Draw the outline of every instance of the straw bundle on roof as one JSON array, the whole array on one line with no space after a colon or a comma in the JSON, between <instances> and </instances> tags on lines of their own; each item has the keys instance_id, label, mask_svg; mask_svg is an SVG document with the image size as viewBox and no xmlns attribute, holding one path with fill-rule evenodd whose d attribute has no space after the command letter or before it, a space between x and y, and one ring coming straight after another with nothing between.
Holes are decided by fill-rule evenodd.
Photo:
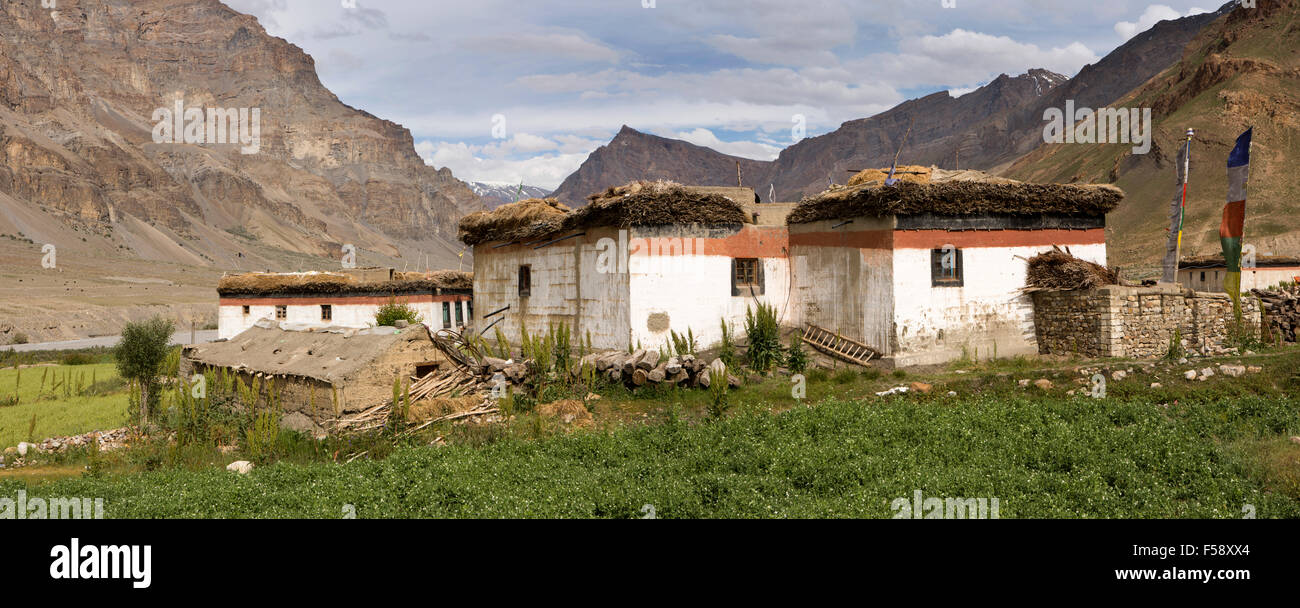
<instances>
[{"instance_id":1,"label":"straw bundle on roof","mask_svg":"<svg viewBox=\"0 0 1300 608\"><path fill-rule=\"evenodd\" d=\"M479 212L462 219L460 226L460 239L470 246L493 241L514 242L545 237L549 235L591 228L687 224L695 223L709 225L742 224L746 222L746 213L741 205L722 195L692 190L675 183L666 181L638 181L590 196L588 206L565 213L556 213L560 209L568 210L557 203L547 205L549 212L533 202L527 210L502 212L508 205L491 212Z\"/></svg>"},{"instance_id":2,"label":"straw bundle on roof","mask_svg":"<svg viewBox=\"0 0 1300 608\"><path fill-rule=\"evenodd\" d=\"M1123 191L1111 185L1078 185L1025 183L993 176L976 171L947 171L932 169L929 183L903 181L893 186L884 186L882 181L870 181L853 186L833 186L821 194L803 199L788 218L788 224L866 216L915 215L921 214L956 215L1004 214L1017 215L1031 215L1049 213L1085 216L1103 215L1114 209L1124 197Z\"/></svg>"},{"instance_id":3,"label":"straw bundle on roof","mask_svg":"<svg viewBox=\"0 0 1300 608\"><path fill-rule=\"evenodd\" d=\"M472 273L457 271L442 270L426 273L407 272L396 273L394 281L361 281L347 274L320 272L294 273L248 273L223 277L219 280L218 293L222 296L295 294L388 293L430 292L435 289L458 290L472 290Z\"/></svg>"},{"instance_id":4,"label":"straw bundle on roof","mask_svg":"<svg viewBox=\"0 0 1300 608\"><path fill-rule=\"evenodd\" d=\"M1031 258L1028 263L1027 285L1032 288L1059 290L1089 289L1109 285L1115 285L1119 283L1116 273L1105 267L1076 257L1055 247L1054 249Z\"/></svg>"},{"instance_id":5,"label":"straw bundle on roof","mask_svg":"<svg viewBox=\"0 0 1300 608\"><path fill-rule=\"evenodd\" d=\"M932 168L921 166L901 166L896 169L895 178L901 181L919 183L928 183L931 178ZM890 171L889 167L881 169L868 169L855 174L849 181L847 185L851 187L874 182L883 183L888 177Z\"/></svg>"},{"instance_id":6,"label":"straw bundle on roof","mask_svg":"<svg viewBox=\"0 0 1300 608\"><path fill-rule=\"evenodd\" d=\"M554 198L540 199L533 198L506 204L491 211L482 211L469 214L459 222L459 239L469 245L496 240L518 240L559 230L559 223L571 209Z\"/></svg>"}]
</instances>

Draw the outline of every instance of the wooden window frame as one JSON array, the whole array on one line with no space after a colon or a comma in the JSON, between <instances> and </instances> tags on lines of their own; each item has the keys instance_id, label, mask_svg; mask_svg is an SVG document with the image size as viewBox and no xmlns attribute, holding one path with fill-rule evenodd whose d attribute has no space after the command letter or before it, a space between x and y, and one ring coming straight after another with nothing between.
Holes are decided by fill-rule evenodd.
<instances>
[{"instance_id":1,"label":"wooden window frame","mask_svg":"<svg viewBox=\"0 0 1300 608\"><path fill-rule=\"evenodd\" d=\"M443 302L442 311L443 312L442 319L443 329L451 329L451 311L450 302Z\"/></svg>"},{"instance_id":2,"label":"wooden window frame","mask_svg":"<svg viewBox=\"0 0 1300 608\"><path fill-rule=\"evenodd\" d=\"M274 311L275 320L280 321L287 321L287 305L276 305Z\"/></svg>"},{"instance_id":3,"label":"wooden window frame","mask_svg":"<svg viewBox=\"0 0 1300 608\"><path fill-rule=\"evenodd\" d=\"M321 321L332 321L332 305L327 304L325 305L320 305L321 313Z\"/></svg>"},{"instance_id":4,"label":"wooden window frame","mask_svg":"<svg viewBox=\"0 0 1300 608\"><path fill-rule=\"evenodd\" d=\"M242 315L247 316L251 314L251 306L247 305L243 305L242 308Z\"/></svg>"},{"instance_id":5,"label":"wooden window frame","mask_svg":"<svg viewBox=\"0 0 1300 608\"><path fill-rule=\"evenodd\" d=\"M454 302L453 301L455 313L456 327L461 328L465 327L464 319L464 315L462 303L458 301Z\"/></svg>"},{"instance_id":6,"label":"wooden window frame","mask_svg":"<svg viewBox=\"0 0 1300 608\"><path fill-rule=\"evenodd\" d=\"M763 260L759 258L732 258L730 284L733 296L764 295L765 287L765 278L763 270Z\"/></svg>"},{"instance_id":7,"label":"wooden window frame","mask_svg":"<svg viewBox=\"0 0 1300 608\"><path fill-rule=\"evenodd\" d=\"M952 277L946 277L942 265L942 261L945 249L931 249L931 269L932 287L964 287L964 262L963 249L953 249L955 260L955 266Z\"/></svg>"}]
</instances>

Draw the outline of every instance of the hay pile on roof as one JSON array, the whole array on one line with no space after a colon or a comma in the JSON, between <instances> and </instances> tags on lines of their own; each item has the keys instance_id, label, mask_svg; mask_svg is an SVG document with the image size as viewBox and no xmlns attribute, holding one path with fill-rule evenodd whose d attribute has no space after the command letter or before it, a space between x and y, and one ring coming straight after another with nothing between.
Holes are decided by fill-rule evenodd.
<instances>
[{"instance_id":1,"label":"hay pile on roof","mask_svg":"<svg viewBox=\"0 0 1300 608\"><path fill-rule=\"evenodd\" d=\"M508 205L491 212L477 212L461 220L459 238L469 246L494 241L518 242L589 228L691 224L720 225L745 223L747 216L742 205L722 195L694 190L669 181L638 181L589 196L590 205L565 213L555 213L562 205L546 205L553 211L547 212L534 203L528 213L502 212Z\"/></svg>"},{"instance_id":2,"label":"hay pile on roof","mask_svg":"<svg viewBox=\"0 0 1300 608\"><path fill-rule=\"evenodd\" d=\"M939 215L981 215L985 214L1032 215L1047 213L1083 216L1100 216L1112 211L1124 197L1123 190L1109 185L1034 184L1002 178L977 171L947 171L932 168L928 183L904 181L893 186L885 186L882 181L865 181L853 186L833 186L821 194L803 199L787 219L789 225L823 220L844 219L861 216L877 216L934 214Z\"/></svg>"},{"instance_id":3,"label":"hay pile on roof","mask_svg":"<svg viewBox=\"0 0 1300 608\"><path fill-rule=\"evenodd\" d=\"M926 183L930 181L933 168L921 166L900 166L895 171L895 178L901 181L919 183ZM851 187L873 182L883 183L888 177L890 171L889 167L881 169L868 169L855 174L849 181L847 185Z\"/></svg>"},{"instance_id":4,"label":"hay pile on roof","mask_svg":"<svg viewBox=\"0 0 1300 608\"><path fill-rule=\"evenodd\" d=\"M472 246L480 243L499 240L510 241L525 239L538 235L556 231L570 208L553 198L541 199L534 198L506 204L491 211L481 211L467 215L460 221L458 238L463 242Z\"/></svg>"},{"instance_id":5,"label":"hay pile on roof","mask_svg":"<svg viewBox=\"0 0 1300 608\"><path fill-rule=\"evenodd\" d=\"M426 273L407 272L395 273L393 281L362 281L351 275L331 272L273 273L247 273L222 277L218 284L219 296L256 296L298 294L326 295L348 293L411 293L432 292L436 289L461 291L472 289L473 273L459 271L441 270Z\"/></svg>"},{"instance_id":6,"label":"hay pile on roof","mask_svg":"<svg viewBox=\"0 0 1300 608\"><path fill-rule=\"evenodd\" d=\"M1080 259L1054 246L1054 249L1031 258L1028 263L1027 286L1040 289L1061 290L1090 289L1119 283L1117 274L1111 270L1095 263Z\"/></svg>"}]
</instances>

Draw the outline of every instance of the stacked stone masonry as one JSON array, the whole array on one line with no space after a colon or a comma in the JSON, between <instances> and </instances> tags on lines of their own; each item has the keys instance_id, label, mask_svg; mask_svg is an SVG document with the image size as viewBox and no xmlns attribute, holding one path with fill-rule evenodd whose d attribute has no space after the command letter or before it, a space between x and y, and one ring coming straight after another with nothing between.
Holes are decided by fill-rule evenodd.
<instances>
[{"instance_id":1,"label":"stacked stone masonry","mask_svg":"<svg viewBox=\"0 0 1300 608\"><path fill-rule=\"evenodd\" d=\"M1225 293L1190 292L1179 285L1162 285L1148 287L1109 286L1092 290L1040 291L1033 293L1036 334L1040 353L1089 357L1156 358L1167 354L1176 335L1184 353L1209 356L1224 353L1233 343L1234 317L1232 303ZM1261 319L1259 301L1247 293L1242 298L1243 332L1257 337Z\"/></svg>"}]
</instances>

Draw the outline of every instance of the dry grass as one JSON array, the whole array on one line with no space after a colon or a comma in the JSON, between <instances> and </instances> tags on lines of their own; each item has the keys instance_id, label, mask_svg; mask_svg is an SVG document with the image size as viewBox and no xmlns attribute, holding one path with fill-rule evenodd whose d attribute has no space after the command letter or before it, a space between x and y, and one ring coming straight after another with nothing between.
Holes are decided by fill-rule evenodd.
<instances>
[{"instance_id":1,"label":"dry grass","mask_svg":"<svg viewBox=\"0 0 1300 608\"><path fill-rule=\"evenodd\" d=\"M1054 249L1031 258L1028 263L1027 282L1028 286L1043 289L1065 290L1088 289L1109 285L1119 284L1117 273L1107 268L1076 257L1057 248Z\"/></svg>"},{"instance_id":2,"label":"dry grass","mask_svg":"<svg viewBox=\"0 0 1300 608\"><path fill-rule=\"evenodd\" d=\"M441 270L429 272L397 272L393 281L362 281L348 274L321 272L295 273L247 273L222 277L218 285L218 292L220 296L292 294L333 294L347 292L404 293L431 291L435 289L464 290L472 289L473 273L449 270Z\"/></svg>"}]
</instances>

